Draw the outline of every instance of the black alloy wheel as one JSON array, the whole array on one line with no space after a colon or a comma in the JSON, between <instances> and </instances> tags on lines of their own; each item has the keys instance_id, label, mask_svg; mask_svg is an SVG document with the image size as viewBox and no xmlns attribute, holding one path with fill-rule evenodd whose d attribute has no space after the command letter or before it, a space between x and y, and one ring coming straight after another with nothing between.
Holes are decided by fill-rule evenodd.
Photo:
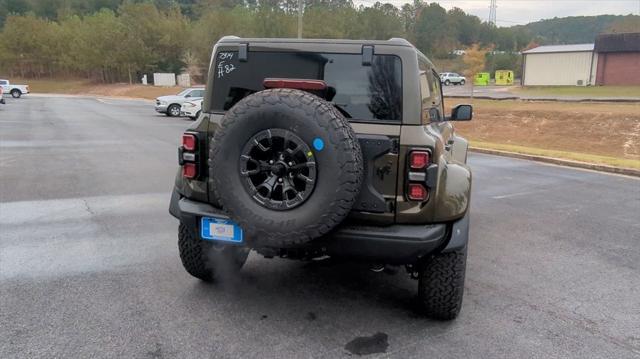
<instances>
[{"instance_id":1,"label":"black alloy wheel","mask_svg":"<svg viewBox=\"0 0 640 359\"><path fill-rule=\"evenodd\" d=\"M313 153L308 145L299 137L289 130L274 128L261 131L248 140L242 151L240 161L240 175L244 178L243 185L253 199L265 208L276 210L286 210L294 208L303 203L313 191L317 178L316 162Z\"/></svg>"}]
</instances>

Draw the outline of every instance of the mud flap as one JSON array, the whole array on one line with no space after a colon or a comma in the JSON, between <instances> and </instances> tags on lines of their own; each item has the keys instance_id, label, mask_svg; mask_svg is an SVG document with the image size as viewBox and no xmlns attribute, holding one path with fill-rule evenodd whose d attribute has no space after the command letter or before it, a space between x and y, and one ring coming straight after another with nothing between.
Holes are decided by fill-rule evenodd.
<instances>
[{"instance_id":1,"label":"mud flap","mask_svg":"<svg viewBox=\"0 0 640 359\"><path fill-rule=\"evenodd\" d=\"M460 219L455 222L452 227L451 233L451 237L448 243L443 252L449 252L460 249L466 246L468 242L469 238L469 230L470 210L467 210L467 213Z\"/></svg>"}]
</instances>

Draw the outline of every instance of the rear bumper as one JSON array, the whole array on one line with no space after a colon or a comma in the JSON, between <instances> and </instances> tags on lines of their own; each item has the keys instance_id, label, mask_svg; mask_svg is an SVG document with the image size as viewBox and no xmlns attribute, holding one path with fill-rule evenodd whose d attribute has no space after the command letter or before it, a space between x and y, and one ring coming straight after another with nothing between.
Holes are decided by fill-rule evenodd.
<instances>
[{"instance_id":1,"label":"rear bumper","mask_svg":"<svg viewBox=\"0 0 640 359\"><path fill-rule=\"evenodd\" d=\"M386 226L366 226L346 224L339 225L329 236L314 241L307 245L313 248L324 248L327 254L334 256L355 258L368 261L392 264L407 264L414 263L421 258L432 253L450 251L464 247L468 241L468 232L469 218L467 213L463 218L451 223L413 225L401 224ZM174 190L172 196L169 210L170 214L177 218L199 237L199 219L204 216L228 218L225 212L208 204L183 198Z\"/></svg>"}]
</instances>

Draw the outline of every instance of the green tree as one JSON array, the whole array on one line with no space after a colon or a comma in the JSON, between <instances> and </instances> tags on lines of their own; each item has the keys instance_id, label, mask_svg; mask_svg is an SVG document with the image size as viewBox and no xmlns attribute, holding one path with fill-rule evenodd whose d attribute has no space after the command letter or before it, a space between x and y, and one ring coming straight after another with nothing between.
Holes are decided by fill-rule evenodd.
<instances>
[{"instance_id":1,"label":"green tree","mask_svg":"<svg viewBox=\"0 0 640 359\"><path fill-rule=\"evenodd\" d=\"M455 45L455 39L450 31L450 23L448 22L446 10L437 3L432 3L420 9L415 28L416 46L428 56L445 56Z\"/></svg>"},{"instance_id":2,"label":"green tree","mask_svg":"<svg viewBox=\"0 0 640 359\"><path fill-rule=\"evenodd\" d=\"M628 15L611 23L608 27L604 32L607 33L617 33L636 32L640 32L640 16Z\"/></svg>"},{"instance_id":3,"label":"green tree","mask_svg":"<svg viewBox=\"0 0 640 359\"><path fill-rule=\"evenodd\" d=\"M478 44L474 44L465 50L465 54L463 57L463 61L466 67L464 73L466 77L470 79L472 84L471 93L471 97L473 97L474 87L474 79L477 74L485 69L486 56L488 52L492 50L492 48L483 48Z\"/></svg>"},{"instance_id":4,"label":"green tree","mask_svg":"<svg viewBox=\"0 0 640 359\"><path fill-rule=\"evenodd\" d=\"M386 40L393 37L398 37L403 35L403 25L400 16L400 11L392 5L387 3L383 4L377 1L372 7L365 7L360 9L358 19L360 26L357 38Z\"/></svg>"}]
</instances>

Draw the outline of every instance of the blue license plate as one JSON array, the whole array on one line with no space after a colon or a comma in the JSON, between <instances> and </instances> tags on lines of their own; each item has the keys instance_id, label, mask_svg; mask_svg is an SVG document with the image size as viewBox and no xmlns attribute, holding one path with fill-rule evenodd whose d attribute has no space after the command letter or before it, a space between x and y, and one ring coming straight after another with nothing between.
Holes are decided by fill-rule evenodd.
<instances>
[{"instance_id":1,"label":"blue license plate","mask_svg":"<svg viewBox=\"0 0 640 359\"><path fill-rule=\"evenodd\" d=\"M229 219L214 218L208 217L201 217L201 236L203 239L215 241L222 241L239 243L243 243L243 231L238 225Z\"/></svg>"}]
</instances>

